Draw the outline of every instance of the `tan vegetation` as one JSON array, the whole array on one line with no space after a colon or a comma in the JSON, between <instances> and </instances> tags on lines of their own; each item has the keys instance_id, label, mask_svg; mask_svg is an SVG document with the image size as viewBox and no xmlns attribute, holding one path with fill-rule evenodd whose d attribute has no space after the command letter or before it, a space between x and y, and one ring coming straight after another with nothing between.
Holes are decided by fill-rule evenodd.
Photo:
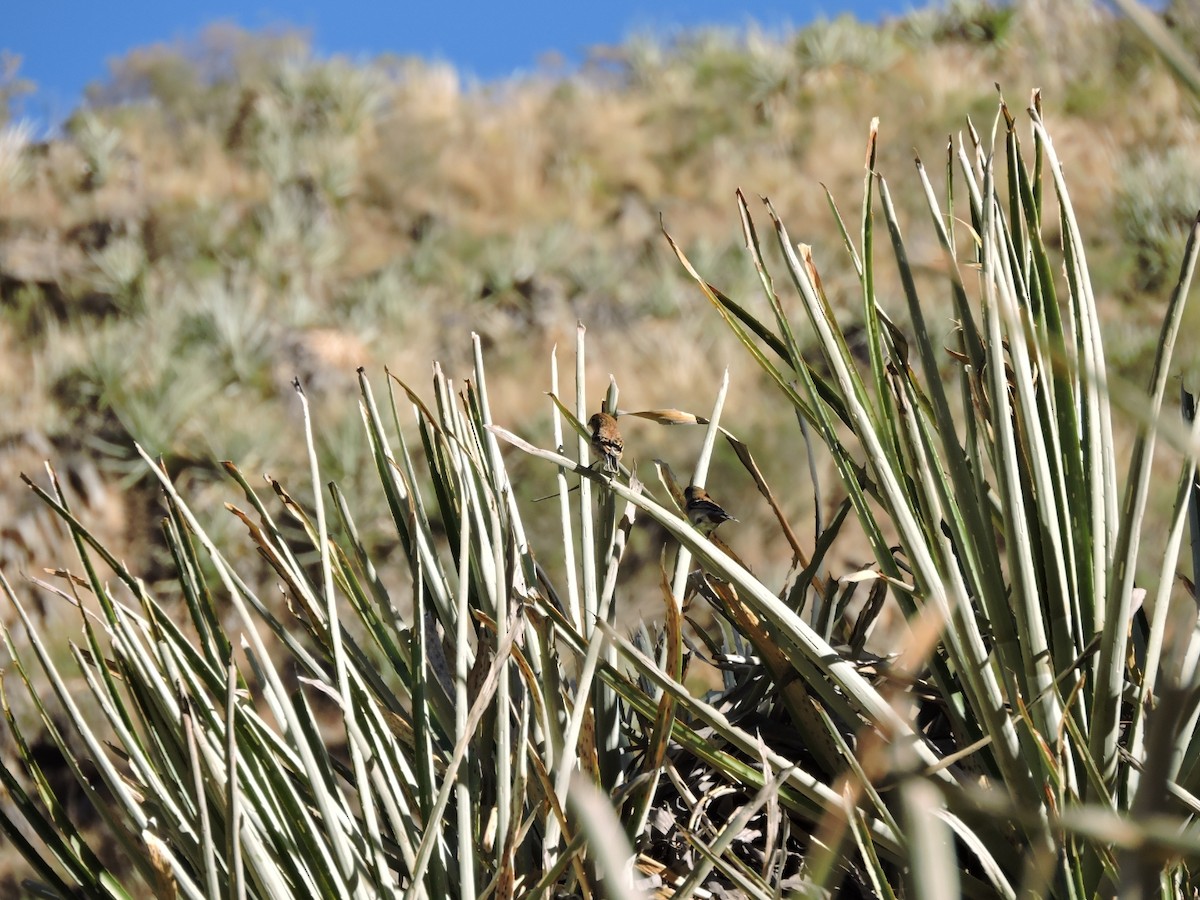
<instances>
[{"instance_id":1,"label":"tan vegetation","mask_svg":"<svg viewBox=\"0 0 1200 900\"><path fill-rule=\"evenodd\" d=\"M318 415L347 418L346 441L321 448L331 473L352 479L363 458L346 393L357 364L423 383L431 358L464 375L464 333L480 332L497 382L494 407L529 433L539 430L548 412L531 385L545 385L548 349L571 344L577 320L588 326L593 391L614 374L624 408L704 406L727 363L734 368L731 402L746 437L788 487L789 512L806 522L807 481L755 411L760 378L712 320L689 314L695 298L659 235L659 214L701 269L732 297L746 296L754 283L730 215L734 188L768 196L815 252L834 303L853 321L861 300L821 187L827 186L850 221L859 202L866 123L882 117L880 172L904 175L915 149L933 170L941 166L948 135L992 127L992 107L979 87L996 82L1018 110L1039 86L1067 169L1097 186L1076 198L1089 230L1101 306L1124 337L1117 362L1133 373L1144 367L1187 215L1200 198L1194 110L1127 26L1090 3L1024 1L1005 9L961 1L869 27L848 18L817 22L792 34L695 32L668 43L642 37L597 52L578 73L535 75L501 84L467 84L448 66L387 57L363 64L314 58L297 34L255 35L216 25L191 43L147 48L118 61L57 139L39 144L14 124L0 141L0 299L3 378L0 413L8 446L46 446L60 462L80 452L102 461L103 482L131 488L103 502L146 506L152 490L130 465L135 438L201 490L217 479L216 458L285 476L302 463L293 425L290 379L298 374L318 401ZM17 472L28 455L9 452L0 479L6 568L36 572L60 554L24 523ZM694 453L692 434L633 425L629 455L641 461ZM748 492L738 514L748 545L761 533L760 566L774 557L765 513ZM152 553L157 533L121 534L135 557ZM919 209L910 179L894 178L903 216ZM518 460L518 483L534 497L548 485ZM914 262L934 268L935 248L919 233ZM127 530L153 526L144 516L113 513ZM736 467L718 460L718 477L736 478ZM880 296L895 289L884 266Z\"/></svg>"}]
</instances>

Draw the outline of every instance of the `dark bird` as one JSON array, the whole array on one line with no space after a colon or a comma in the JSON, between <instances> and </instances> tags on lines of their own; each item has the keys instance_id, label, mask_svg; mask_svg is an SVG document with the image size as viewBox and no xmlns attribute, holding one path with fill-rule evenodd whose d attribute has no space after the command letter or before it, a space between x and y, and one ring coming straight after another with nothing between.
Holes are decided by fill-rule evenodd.
<instances>
[{"instance_id":1,"label":"dark bird","mask_svg":"<svg viewBox=\"0 0 1200 900\"><path fill-rule=\"evenodd\" d=\"M593 415L588 421L588 425L591 430L591 448L601 462L605 471L617 474L624 447L624 443L619 430L616 417L606 412L601 412Z\"/></svg>"},{"instance_id":2,"label":"dark bird","mask_svg":"<svg viewBox=\"0 0 1200 900\"><path fill-rule=\"evenodd\" d=\"M684 491L685 505L685 511L689 520L693 526L707 536L712 534L721 524L727 521L738 521L711 498L704 488L693 485L689 485Z\"/></svg>"}]
</instances>

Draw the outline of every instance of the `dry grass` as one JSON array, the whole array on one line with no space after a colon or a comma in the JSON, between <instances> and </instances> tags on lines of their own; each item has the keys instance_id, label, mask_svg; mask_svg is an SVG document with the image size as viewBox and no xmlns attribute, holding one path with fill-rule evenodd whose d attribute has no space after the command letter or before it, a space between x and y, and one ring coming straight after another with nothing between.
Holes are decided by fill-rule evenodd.
<instances>
[{"instance_id":1,"label":"dry grass","mask_svg":"<svg viewBox=\"0 0 1200 900\"><path fill-rule=\"evenodd\" d=\"M435 357L452 373L466 372L466 333L477 330L487 344L494 405L514 426L533 434L545 422L548 352L572 344L577 320L588 324L593 397L614 374L626 409L671 406L703 412L727 362L734 366L730 410L799 523L811 521L807 470L793 446L780 446L759 407L760 379L677 270L658 231L658 214L699 267L731 295L753 302L758 290L738 245L733 190L770 196L798 240L812 244L834 303L852 320L860 300L820 185L834 193L848 221L857 219L867 122L882 117L880 169L890 179L918 264L937 270L937 251L927 234L910 175L914 150L939 174L947 136L962 133L968 115L985 134L992 126L992 82L1000 83L1017 111L1038 86L1070 177L1095 187L1077 194L1105 307L1116 323L1153 321L1164 297L1141 297L1115 210L1118 182L1134 157L1191 141L1198 119L1158 64L1136 46L1124 27L1091 4L1024 1L993 35L994 10L970 4L920 11L878 28L842 19L783 35L696 32L667 45L639 37L568 76L544 74L502 84L466 85L448 66L389 60L358 66L303 57L294 35L256 36L218 28L198 41L199 57L160 47L130 55L97 98L132 102L80 111L63 138L22 150L20 178L7 179L0 222L0 308L5 346L0 404L9 435L36 432L55 449L105 441L100 458L105 479L128 477L130 439L149 443L179 472L204 482L216 479L211 459L230 457L288 479L301 469L288 382L300 373L334 422L350 408L353 369L360 364L422 385ZM766 514L729 459L722 464L748 562L770 568L782 548L757 540ZM660 455L687 471L693 436L639 423L629 427L633 456L644 463ZM358 448L350 439L328 450L333 471L353 473ZM65 556L62 546L29 546L19 565L46 565ZM3 463L0 492L21 495L14 462ZM1125 363L1135 374L1147 359L1132 330ZM898 290L884 266L881 297ZM547 487L530 477L530 497Z\"/></svg>"}]
</instances>

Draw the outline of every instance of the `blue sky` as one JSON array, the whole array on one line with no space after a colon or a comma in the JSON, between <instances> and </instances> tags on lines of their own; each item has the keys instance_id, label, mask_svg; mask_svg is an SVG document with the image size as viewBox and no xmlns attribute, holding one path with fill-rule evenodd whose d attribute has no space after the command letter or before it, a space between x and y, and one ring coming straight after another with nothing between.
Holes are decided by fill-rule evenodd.
<instances>
[{"instance_id":1,"label":"blue sky","mask_svg":"<svg viewBox=\"0 0 1200 900\"><path fill-rule=\"evenodd\" d=\"M61 121L77 103L86 84L105 78L108 61L136 47L193 36L213 21L232 21L249 30L288 24L309 30L318 53L369 57L384 52L441 59L485 80L535 68L542 55L555 50L569 62L578 62L591 45L616 43L635 31L669 33L674 28L708 24L743 25L753 20L769 27L806 22L823 15L832 17L847 11L871 21L925 4L926 0L821 0L815 3L790 3L767 0L675 0L655 4L633 0L602 0L593 3L538 0L507 4L467 0L395 0L389 3L358 0L313 0L292 3L225 0L116 0L110 4L90 0L14 0L5 4L0 48L24 57L20 75L37 83L40 92L24 106L23 113L43 122Z\"/></svg>"}]
</instances>

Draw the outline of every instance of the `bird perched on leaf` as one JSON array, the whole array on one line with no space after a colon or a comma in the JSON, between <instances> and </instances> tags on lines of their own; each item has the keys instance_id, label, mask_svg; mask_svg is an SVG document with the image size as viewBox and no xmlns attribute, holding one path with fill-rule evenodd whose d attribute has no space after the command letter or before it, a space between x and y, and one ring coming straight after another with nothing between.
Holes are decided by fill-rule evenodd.
<instances>
[{"instance_id":1,"label":"bird perched on leaf","mask_svg":"<svg viewBox=\"0 0 1200 900\"><path fill-rule=\"evenodd\" d=\"M605 470L617 474L624 447L624 443L619 430L616 417L603 411L593 415L588 422L591 433L590 446Z\"/></svg>"},{"instance_id":2,"label":"bird perched on leaf","mask_svg":"<svg viewBox=\"0 0 1200 900\"><path fill-rule=\"evenodd\" d=\"M712 499L704 488L694 485L690 485L684 489L685 511L689 520L693 526L707 536L712 534L721 524L727 521L738 521Z\"/></svg>"}]
</instances>

